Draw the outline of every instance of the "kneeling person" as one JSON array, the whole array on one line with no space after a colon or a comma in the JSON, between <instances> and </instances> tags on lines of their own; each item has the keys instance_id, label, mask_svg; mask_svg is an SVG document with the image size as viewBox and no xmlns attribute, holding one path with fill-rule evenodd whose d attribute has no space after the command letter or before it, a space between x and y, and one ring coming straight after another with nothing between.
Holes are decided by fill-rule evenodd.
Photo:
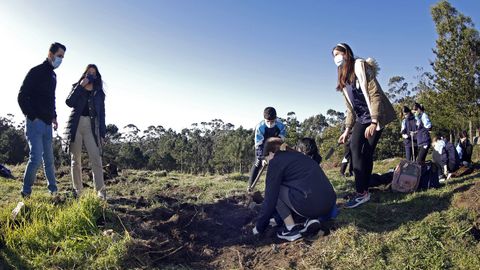
<instances>
[{"instance_id":1,"label":"kneeling person","mask_svg":"<svg viewBox=\"0 0 480 270\"><path fill-rule=\"evenodd\" d=\"M439 170L439 175L441 171L447 179L450 178L451 173L455 172L458 169L460 161L459 162L459 157L454 145L445 138L439 135L434 137L432 143L433 147L432 158L434 162L437 166ZM442 182L446 179L440 174L440 182Z\"/></svg>"},{"instance_id":2,"label":"kneeling person","mask_svg":"<svg viewBox=\"0 0 480 270\"><path fill-rule=\"evenodd\" d=\"M254 234L260 233L264 232L269 224L269 220L276 211L284 222L285 228L276 235L282 239L293 241L302 237L302 233L312 233L318 231L320 227L318 218L329 214L335 206L336 200L336 194L326 175L316 161L301 153L287 147L280 138L271 138L267 140L264 149L264 155L269 164L266 179L265 197L260 215L253 230ZM295 224L291 213L295 213L308 219L304 225Z\"/></svg>"}]
</instances>

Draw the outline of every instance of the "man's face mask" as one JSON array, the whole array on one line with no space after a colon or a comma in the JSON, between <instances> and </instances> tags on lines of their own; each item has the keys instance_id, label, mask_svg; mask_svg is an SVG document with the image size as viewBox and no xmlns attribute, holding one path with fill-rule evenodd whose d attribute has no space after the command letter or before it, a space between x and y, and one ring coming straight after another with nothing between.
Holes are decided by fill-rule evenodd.
<instances>
[{"instance_id":1,"label":"man's face mask","mask_svg":"<svg viewBox=\"0 0 480 270\"><path fill-rule=\"evenodd\" d=\"M275 125L275 120L265 120L265 123L268 128L273 128Z\"/></svg>"},{"instance_id":2,"label":"man's face mask","mask_svg":"<svg viewBox=\"0 0 480 270\"><path fill-rule=\"evenodd\" d=\"M52 61L52 65L54 69L58 68L62 62L62 58L57 56L54 56L54 59Z\"/></svg>"}]
</instances>

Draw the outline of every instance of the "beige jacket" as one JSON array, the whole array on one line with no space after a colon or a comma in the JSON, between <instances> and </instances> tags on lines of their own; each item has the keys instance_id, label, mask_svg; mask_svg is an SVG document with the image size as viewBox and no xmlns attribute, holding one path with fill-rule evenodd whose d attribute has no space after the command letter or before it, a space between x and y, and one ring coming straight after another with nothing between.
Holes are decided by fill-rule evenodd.
<instances>
[{"instance_id":1,"label":"beige jacket","mask_svg":"<svg viewBox=\"0 0 480 270\"><path fill-rule=\"evenodd\" d=\"M381 129L391 122L396 119L396 113L392 105L381 88L376 78L378 67L374 59L368 58L367 60L361 59L356 59L354 69L357 78L356 87L361 90L365 97L372 120L377 122L377 130ZM345 87L342 91L346 102L347 108L346 127L351 130L355 123L356 117L351 100L349 98Z\"/></svg>"}]
</instances>

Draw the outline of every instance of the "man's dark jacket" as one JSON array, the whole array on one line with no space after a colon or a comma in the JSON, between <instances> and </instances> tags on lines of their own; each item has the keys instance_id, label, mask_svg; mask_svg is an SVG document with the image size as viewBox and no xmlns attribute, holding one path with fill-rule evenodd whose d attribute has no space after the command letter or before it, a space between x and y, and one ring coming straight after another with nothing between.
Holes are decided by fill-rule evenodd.
<instances>
[{"instance_id":1,"label":"man's dark jacket","mask_svg":"<svg viewBox=\"0 0 480 270\"><path fill-rule=\"evenodd\" d=\"M46 59L42 64L34 67L27 74L20 89L18 96L18 102L23 113L25 115L32 121L36 118L40 119L50 126L53 120L57 117L56 112L55 101L56 75L52 66Z\"/></svg>"}]
</instances>

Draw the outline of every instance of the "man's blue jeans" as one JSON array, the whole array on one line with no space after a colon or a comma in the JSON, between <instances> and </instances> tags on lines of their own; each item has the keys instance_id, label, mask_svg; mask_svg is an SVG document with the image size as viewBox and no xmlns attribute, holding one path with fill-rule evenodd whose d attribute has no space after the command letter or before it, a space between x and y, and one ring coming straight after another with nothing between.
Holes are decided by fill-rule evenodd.
<instances>
[{"instance_id":1,"label":"man's blue jeans","mask_svg":"<svg viewBox=\"0 0 480 270\"><path fill-rule=\"evenodd\" d=\"M48 125L40 119L35 119L32 121L27 118L26 121L26 137L30 149L29 158L25 172L24 177L22 191L25 195L30 195L32 191L32 186L35 181L37 171L43 159L43 163L49 191L53 193L57 191L54 169L54 159L52 143L52 124Z\"/></svg>"}]
</instances>

